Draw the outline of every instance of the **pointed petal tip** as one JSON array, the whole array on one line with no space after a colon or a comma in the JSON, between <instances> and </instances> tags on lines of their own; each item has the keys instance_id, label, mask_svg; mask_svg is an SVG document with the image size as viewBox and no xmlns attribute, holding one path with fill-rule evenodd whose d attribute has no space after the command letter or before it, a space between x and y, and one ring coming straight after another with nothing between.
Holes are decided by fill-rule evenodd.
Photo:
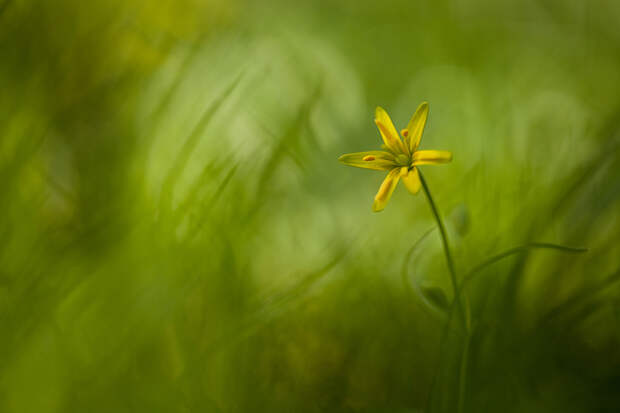
<instances>
[{"instance_id":1,"label":"pointed petal tip","mask_svg":"<svg viewBox=\"0 0 620 413\"><path fill-rule=\"evenodd\" d=\"M413 156L413 165L433 165L447 163L452 162L453 156L450 151L440 150L421 150L415 152Z\"/></svg>"},{"instance_id":2,"label":"pointed petal tip","mask_svg":"<svg viewBox=\"0 0 620 413\"><path fill-rule=\"evenodd\" d=\"M374 199L373 207L373 211L378 212L384 209L391 197L400 179L402 170L401 167L393 167L383 181Z\"/></svg>"},{"instance_id":3,"label":"pointed petal tip","mask_svg":"<svg viewBox=\"0 0 620 413\"><path fill-rule=\"evenodd\" d=\"M389 117L386 110L382 107L381 106L377 106L375 109L375 121L387 117L385 116Z\"/></svg>"},{"instance_id":4,"label":"pointed petal tip","mask_svg":"<svg viewBox=\"0 0 620 413\"><path fill-rule=\"evenodd\" d=\"M419 106L417 110L424 113L428 114L429 110L429 104L427 101L423 101Z\"/></svg>"},{"instance_id":5,"label":"pointed petal tip","mask_svg":"<svg viewBox=\"0 0 620 413\"><path fill-rule=\"evenodd\" d=\"M422 136L429 112L428 102L423 101L418 107L408 123L407 128L409 131L409 148L411 152L416 151L419 145Z\"/></svg>"}]
</instances>

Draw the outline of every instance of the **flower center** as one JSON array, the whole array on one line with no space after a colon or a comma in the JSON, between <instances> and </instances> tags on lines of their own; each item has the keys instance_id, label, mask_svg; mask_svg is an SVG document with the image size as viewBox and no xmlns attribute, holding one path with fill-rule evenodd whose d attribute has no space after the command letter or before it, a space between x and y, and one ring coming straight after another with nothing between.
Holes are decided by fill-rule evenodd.
<instances>
[{"instance_id":1,"label":"flower center","mask_svg":"<svg viewBox=\"0 0 620 413\"><path fill-rule=\"evenodd\" d=\"M398 154L395 160L398 165L404 166L408 166L410 162L410 157L404 154Z\"/></svg>"}]
</instances>

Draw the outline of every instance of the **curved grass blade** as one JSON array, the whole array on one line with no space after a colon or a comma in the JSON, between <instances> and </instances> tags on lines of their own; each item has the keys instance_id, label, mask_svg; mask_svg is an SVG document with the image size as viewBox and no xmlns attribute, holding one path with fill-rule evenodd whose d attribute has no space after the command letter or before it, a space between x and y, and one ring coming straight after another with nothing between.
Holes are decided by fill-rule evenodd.
<instances>
[{"instance_id":1,"label":"curved grass blade","mask_svg":"<svg viewBox=\"0 0 620 413\"><path fill-rule=\"evenodd\" d=\"M297 112L297 116L285 131L276 143L274 149L271 153L262 170L257 185L257 192L256 200L257 204L261 204L262 197L266 196L265 187L272 177L279 163L288 155L300 166L301 162L296 153L296 151L299 145L302 133L308 126L312 112L322 95L322 84L319 84L305 102L300 107Z\"/></svg>"},{"instance_id":2,"label":"curved grass blade","mask_svg":"<svg viewBox=\"0 0 620 413\"><path fill-rule=\"evenodd\" d=\"M598 283L586 289L579 294L577 294L551 309L541 320L540 324L548 323L561 316L568 313L572 310L576 313L574 318L579 318L579 316L588 306L595 297L606 290L614 284L620 281L620 269L613 272Z\"/></svg>"},{"instance_id":3,"label":"curved grass blade","mask_svg":"<svg viewBox=\"0 0 620 413\"><path fill-rule=\"evenodd\" d=\"M475 275L487 267L507 257L534 249L551 249L569 253L583 253L588 251L588 248L578 247L572 247L549 243L534 242L512 248L503 252L496 254L475 267L466 274L461 282L461 287L464 288L465 284L472 280Z\"/></svg>"},{"instance_id":4,"label":"curved grass blade","mask_svg":"<svg viewBox=\"0 0 620 413\"><path fill-rule=\"evenodd\" d=\"M221 199L221 195L224 190L231 180L237 170L239 164L234 164L223 179L214 192L208 203L204 204L210 211L219 199ZM212 216L205 209L202 215L198 221L193 225L191 230L188 234L186 240L192 240L196 236Z\"/></svg>"},{"instance_id":5,"label":"curved grass blade","mask_svg":"<svg viewBox=\"0 0 620 413\"><path fill-rule=\"evenodd\" d=\"M174 218L177 225L188 213L192 205L200 201L201 191L209 187L209 182L211 182L223 175L227 166L234 165L233 168L229 169L226 177L230 174L232 169L236 169L238 165L233 162L233 156L227 156L219 162L207 162L203 167L201 174L195 180L188 191L186 196L183 200L179 202L179 206L174 211ZM230 179L225 177L224 181ZM223 189L220 184L220 190Z\"/></svg>"},{"instance_id":6,"label":"curved grass blade","mask_svg":"<svg viewBox=\"0 0 620 413\"><path fill-rule=\"evenodd\" d=\"M212 103L204 112L202 116L185 142L172 167L168 173L162 185L162 191L160 203L161 208L170 211L172 200L172 194L175 183L183 171L202 134L218 110L236 88L243 76L244 72L241 72L230 84Z\"/></svg>"},{"instance_id":7,"label":"curved grass blade","mask_svg":"<svg viewBox=\"0 0 620 413\"><path fill-rule=\"evenodd\" d=\"M340 248L324 263L318 268L307 273L291 288L285 291L268 296L259 298L260 302L255 311L250 312L236 323L230 326L222 334L215 338L206 345L203 358L226 349L254 335L270 322L291 308L297 301L301 299L308 290L318 282L334 268L347 254L348 250L344 248Z\"/></svg>"},{"instance_id":8,"label":"curved grass blade","mask_svg":"<svg viewBox=\"0 0 620 413\"><path fill-rule=\"evenodd\" d=\"M158 128L164 113L170 107L173 97L180 87L183 80L187 77L187 73L196 57L204 44L204 36L200 36L192 42L190 49L183 58L183 59L175 75L174 79L170 84L151 114L149 116L149 126L145 135L147 138L154 136L154 131Z\"/></svg>"}]
</instances>

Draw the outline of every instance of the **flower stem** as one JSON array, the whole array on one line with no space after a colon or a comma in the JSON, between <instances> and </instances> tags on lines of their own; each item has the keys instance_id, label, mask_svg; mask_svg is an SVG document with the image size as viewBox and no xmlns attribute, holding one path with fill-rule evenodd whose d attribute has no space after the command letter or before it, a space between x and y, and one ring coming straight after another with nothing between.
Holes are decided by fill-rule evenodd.
<instances>
[{"instance_id":1,"label":"flower stem","mask_svg":"<svg viewBox=\"0 0 620 413\"><path fill-rule=\"evenodd\" d=\"M459 286L457 279L455 268L450 249L447 233L442 219L422 173L418 168L419 177L425 194L428 200L435 219L437 223L441 237L444 251L450 275L450 277L453 289L454 299L459 312L463 326L466 332L469 330L469 323L466 319L465 310L460 297Z\"/></svg>"},{"instance_id":2,"label":"flower stem","mask_svg":"<svg viewBox=\"0 0 620 413\"><path fill-rule=\"evenodd\" d=\"M467 370L469 354L469 350L471 338L470 332L466 332L466 335L464 347L462 351L461 358L459 377L458 404L457 413L464 413L465 403L466 382L467 376Z\"/></svg>"},{"instance_id":3,"label":"flower stem","mask_svg":"<svg viewBox=\"0 0 620 413\"><path fill-rule=\"evenodd\" d=\"M456 272L449 245L447 233L443 221L425 180L418 167L419 176L423 189L428 200L433 214L438 226L449 271L454 295L453 304L452 308L457 307L462 322L465 335L465 341L462 353L459 367L458 386L457 413L463 413L465 408L465 399L468 359L471 336L471 325L469 309L469 304L466 308L462 302L460 297L459 284L457 279ZM464 299L468 301L466 294Z\"/></svg>"}]
</instances>

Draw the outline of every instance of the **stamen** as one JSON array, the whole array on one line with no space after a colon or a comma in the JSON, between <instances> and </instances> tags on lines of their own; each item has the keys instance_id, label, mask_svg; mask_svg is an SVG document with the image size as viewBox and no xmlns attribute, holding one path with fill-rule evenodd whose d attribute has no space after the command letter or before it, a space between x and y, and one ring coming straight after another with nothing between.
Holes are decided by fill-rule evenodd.
<instances>
[{"instance_id":1,"label":"stamen","mask_svg":"<svg viewBox=\"0 0 620 413\"><path fill-rule=\"evenodd\" d=\"M375 156L369 155L363 157L363 161L372 161L376 159Z\"/></svg>"},{"instance_id":2,"label":"stamen","mask_svg":"<svg viewBox=\"0 0 620 413\"><path fill-rule=\"evenodd\" d=\"M404 129L403 130L402 128L401 133L403 137L407 137L409 133L409 132L407 128Z\"/></svg>"}]
</instances>

